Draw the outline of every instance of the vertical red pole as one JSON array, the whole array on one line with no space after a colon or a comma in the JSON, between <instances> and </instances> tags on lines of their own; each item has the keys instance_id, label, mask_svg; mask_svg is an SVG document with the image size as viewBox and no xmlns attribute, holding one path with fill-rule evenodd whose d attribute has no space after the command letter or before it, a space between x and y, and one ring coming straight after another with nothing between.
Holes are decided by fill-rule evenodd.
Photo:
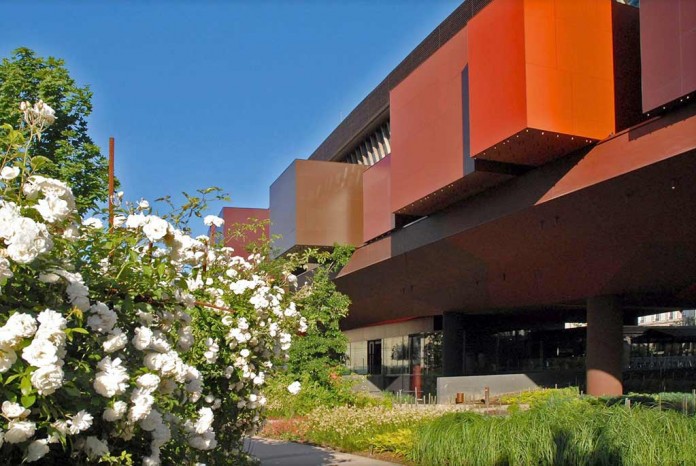
<instances>
[{"instance_id":1,"label":"vertical red pole","mask_svg":"<svg viewBox=\"0 0 696 466\"><path fill-rule=\"evenodd\" d=\"M113 229L114 219L114 199L113 199L115 187L114 186L114 158L115 154L114 153L115 141L113 137L109 137L109 156L108 179L108 205L109 227Z\"/></svg>"}]
</instances>

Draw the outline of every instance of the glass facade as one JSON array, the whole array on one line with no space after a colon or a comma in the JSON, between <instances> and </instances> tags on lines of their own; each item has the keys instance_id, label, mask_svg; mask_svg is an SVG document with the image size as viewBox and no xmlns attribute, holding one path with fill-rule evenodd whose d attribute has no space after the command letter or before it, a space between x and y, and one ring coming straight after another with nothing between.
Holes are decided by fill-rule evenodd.
<instances>
[{"instance_id":1,"label":"glass facade","mask_svg":"<svg viewBox=\"0 0 696 466\"><path fill-rule=\"evenodd\" d=\"M498 331L479 329L466 332L463 375L481 375L548 372L585 372L586 327L529 329ZM425 394L435 392L437 377L442 376L442 331L435 331L349 343L346 365L353 372L365 375L380 389ZM627 390L640 391L663 391L667 389L682 389L696 380L696 327L654 327L628 326L624 329L624 353L623 357L624 383Z\"/></svg>"},{"instance_id":2,"label":"glass facade","mask_svg":"<svg viewBox=\"0 0 696 466\"><path fill-rule=\"evenodd\" d=\"M347 368L355 373L371 376L384 389L397 379L401 381L397 389L404 391L417 391L421 393L434 393L437 376L441 375L441 352L442 332L425 332L415 334L365 341L352 342L348 344L347 355Z\"/></svg>"}]
</instances>

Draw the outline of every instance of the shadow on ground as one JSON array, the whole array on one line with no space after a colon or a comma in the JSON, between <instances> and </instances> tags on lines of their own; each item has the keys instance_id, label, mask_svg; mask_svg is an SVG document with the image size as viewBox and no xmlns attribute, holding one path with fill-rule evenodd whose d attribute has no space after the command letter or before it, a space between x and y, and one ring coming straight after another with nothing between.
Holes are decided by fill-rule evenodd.
<instances>
[{"instance_id":1,"label":"shadow on ground","mask_svg":"<svg viewBox=\"0 0 696 466\"><path fill-rule=\"evenodd\" d=\"M323 448L302 444L254 437L245 440L245 447L248 453L260 459L262 466L386 466L396 466L395 463L390 463L370 458L336 452Z\"/></svg>"}]
</instances>

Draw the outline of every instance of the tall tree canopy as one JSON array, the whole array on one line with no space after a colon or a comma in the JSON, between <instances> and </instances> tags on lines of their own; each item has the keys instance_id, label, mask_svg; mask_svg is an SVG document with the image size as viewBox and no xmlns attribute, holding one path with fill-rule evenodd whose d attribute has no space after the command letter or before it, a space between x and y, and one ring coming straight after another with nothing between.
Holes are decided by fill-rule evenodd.
<instances>
[{"instance_id":1,"label":"tall tree canopy","mask_svg":"<svg viewBox=\"0 0 696 466\"><path fill-rule=\"evenodd\" d=\"M44 58L38 56L29 48L17 48L12 57L3 59L0 65L0 123L8 123L14 126L22 124L22 113L19 108L20 101L37 102L40 98L55 110L56 122L45 130L41 140L31 149L34 156L44 156L54 163L41 171L48 175L68 182L72 187L80 213L96 208L98 203L107 201L108 187L107 161L88 134L87 119L92 110L90 86L78 86L70 75L63 60L52 57Z\"/></svg>"}]
</instances>

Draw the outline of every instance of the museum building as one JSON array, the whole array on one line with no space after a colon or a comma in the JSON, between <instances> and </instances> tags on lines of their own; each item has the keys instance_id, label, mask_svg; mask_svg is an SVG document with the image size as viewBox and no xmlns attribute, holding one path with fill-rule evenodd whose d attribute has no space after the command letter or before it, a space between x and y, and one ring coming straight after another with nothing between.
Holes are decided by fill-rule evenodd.
<instances>
[{"instance_id":1,"label":"museum building","mask_svg":"<svg viewBox=\"0 0 696 466\"><path fill-rule=\"evenodd\" d=\"M639 8L610 0L466 0L408 55L326 138L307 159L294 160L270 187L270 209L224 208L225 225L270 217L270 235L281 235L274 245L279 255L307 247L330 247L337 243L357 247L349 263L335 276L336 285L352 299L351 311L342 325L349 339L348 364L353 371L366 374L380 389L435 392L435 387L464 377L522 374L539 385L574 384L595 395L621 394L626 387L665 389L679 383L696 385L696 332L684 327L681 332L636 327L638 316L695 308L696 299L696 2L685 0L641 0Z\"/></svg>"}]
</instances>

